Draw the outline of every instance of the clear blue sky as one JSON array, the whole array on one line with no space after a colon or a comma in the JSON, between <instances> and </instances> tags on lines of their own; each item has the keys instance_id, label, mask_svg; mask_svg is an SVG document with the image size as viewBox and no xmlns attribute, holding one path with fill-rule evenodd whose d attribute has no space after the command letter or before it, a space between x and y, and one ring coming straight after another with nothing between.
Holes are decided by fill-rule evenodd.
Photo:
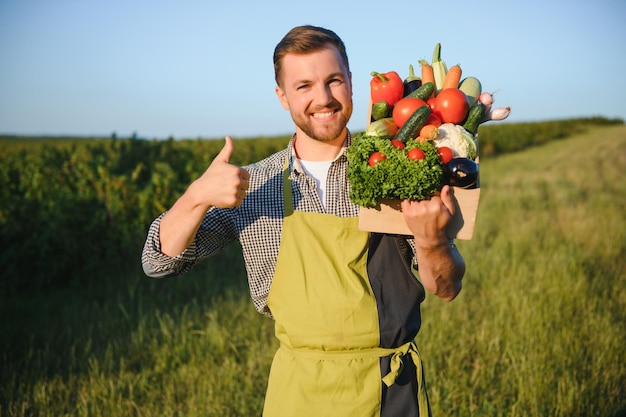
<instances>
[{"instance_id":1,"label":"clear blue sky","mask_svg":"<svg viewBox=\"0 0 626 417\"><path fill-rule=\"evenodd\" d=\"M0 134L98 135L126 137L134 133L143 138L204 138L267 136L292 133L293 129L289 115L280 105L274 93L272 58L274 46L291 27L302 24L315 24L333 29L346 41L353 75L355 110L349 127L355 131L366 127L370 72L395 70L405 77L410 63L419 69L418 59L431 59L434 44L441 42L443 59L450 65L460 63L465 75L477 76L487 91L496 91L496 105L513 107L508 121L532 121L595 115L626 118L626 3L622 0L430 1L274 1L261 1L59 0L1 0L0 5Z\"/></svg>"}]
</instances>

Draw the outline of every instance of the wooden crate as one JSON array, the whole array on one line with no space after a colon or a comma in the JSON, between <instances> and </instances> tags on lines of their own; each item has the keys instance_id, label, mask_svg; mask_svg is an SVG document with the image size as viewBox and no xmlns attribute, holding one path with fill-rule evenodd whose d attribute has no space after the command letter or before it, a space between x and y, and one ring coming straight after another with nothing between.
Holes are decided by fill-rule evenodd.
<instances>
[{"instance_id":1,"label":"wooden crate","mask_svg":"<svg viewBox=\"0 0 626 417\"><path fill-rule=\"evenodd\" d=\"M359 229L365 231L396 234L411 235L401 212L399 200L383 200L377 207L371 208L361 207L359 217ZM448 237L464 240L471 240L473 235L475 221L476 219L480 195L480 188L468 189L453 187L455 197L457 201L456 213L448 227Z\"/></svg>"}]
</instances>

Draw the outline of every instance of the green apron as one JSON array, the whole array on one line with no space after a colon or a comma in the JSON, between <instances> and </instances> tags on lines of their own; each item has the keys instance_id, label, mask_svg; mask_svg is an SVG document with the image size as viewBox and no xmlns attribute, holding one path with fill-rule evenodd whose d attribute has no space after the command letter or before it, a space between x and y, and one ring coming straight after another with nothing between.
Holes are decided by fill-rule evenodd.
<instances>
[{"instance_id":1,"label":"green apron","mask_svg":"<svg viewBox=\"0 0 626 417\"><path fill-rule=\"evenodd\" d=\"M294 211L287 160L284 176L285 215L277 264L268 299L268 305L275 320L275 332L280 344L272 364L264 408L264 417L380 416L383 383L391 387L402 369L402 356L410 355L417 370L418 398L420 415L429 416L428 401L422 379L421 359L413 341L393 349L380 348L379 324L376 301L369 282L366 269L369 233L358 230L358 217L344 218L328 214ZM381 375L380 357L391 356L391 371L386 375Z\"/></svg>"}]
</instances>

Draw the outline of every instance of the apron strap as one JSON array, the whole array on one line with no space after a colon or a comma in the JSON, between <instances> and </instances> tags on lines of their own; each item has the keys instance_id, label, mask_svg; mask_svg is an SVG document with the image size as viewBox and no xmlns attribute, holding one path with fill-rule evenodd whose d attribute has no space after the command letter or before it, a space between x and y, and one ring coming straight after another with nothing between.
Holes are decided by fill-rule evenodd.
<instances>
[{"instance_id":1,"label":"apron strap","mask_svg":"<svg viewBox=\"0 0 626 417\"><path fill-rule=\"evenodd\" d=\"M293 204L292 185L290 177L289 166L289 162L290 158L288 154L285 159L284 167L283 172L283 192L285 208L285 218L293 213Z\"/></svg>"}]
</instances>

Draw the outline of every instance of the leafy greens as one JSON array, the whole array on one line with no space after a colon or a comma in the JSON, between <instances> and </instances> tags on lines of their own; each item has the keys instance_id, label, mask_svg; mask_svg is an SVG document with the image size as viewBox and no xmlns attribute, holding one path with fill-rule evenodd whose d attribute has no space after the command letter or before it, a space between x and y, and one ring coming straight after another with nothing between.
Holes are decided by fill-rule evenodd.
<instances>
[{"instance_id":1,"label":"leafy greens","mask_svg":"<svg viewBox=\"0 0 626 417\"><path fill-rule=\"evenodd\" d=\"M401 150L392 145L389 137L371 136L361 133L354 136L351 144L347 150L348 165L347 174L350 185L350 192L349 196L352 202L363 207L375 207L381 199L395 199L424 200L430 198L436 191L440 191L443 184L443 167L435 146L429 142L422 143L413 139L407 141L405 149ZM368 162L370 154L379 150L387 159L371 167ZM407 152L415 148L423 149L425 155L424 159L416 161L407 158Z\"/></svg>"}]
</instances>

